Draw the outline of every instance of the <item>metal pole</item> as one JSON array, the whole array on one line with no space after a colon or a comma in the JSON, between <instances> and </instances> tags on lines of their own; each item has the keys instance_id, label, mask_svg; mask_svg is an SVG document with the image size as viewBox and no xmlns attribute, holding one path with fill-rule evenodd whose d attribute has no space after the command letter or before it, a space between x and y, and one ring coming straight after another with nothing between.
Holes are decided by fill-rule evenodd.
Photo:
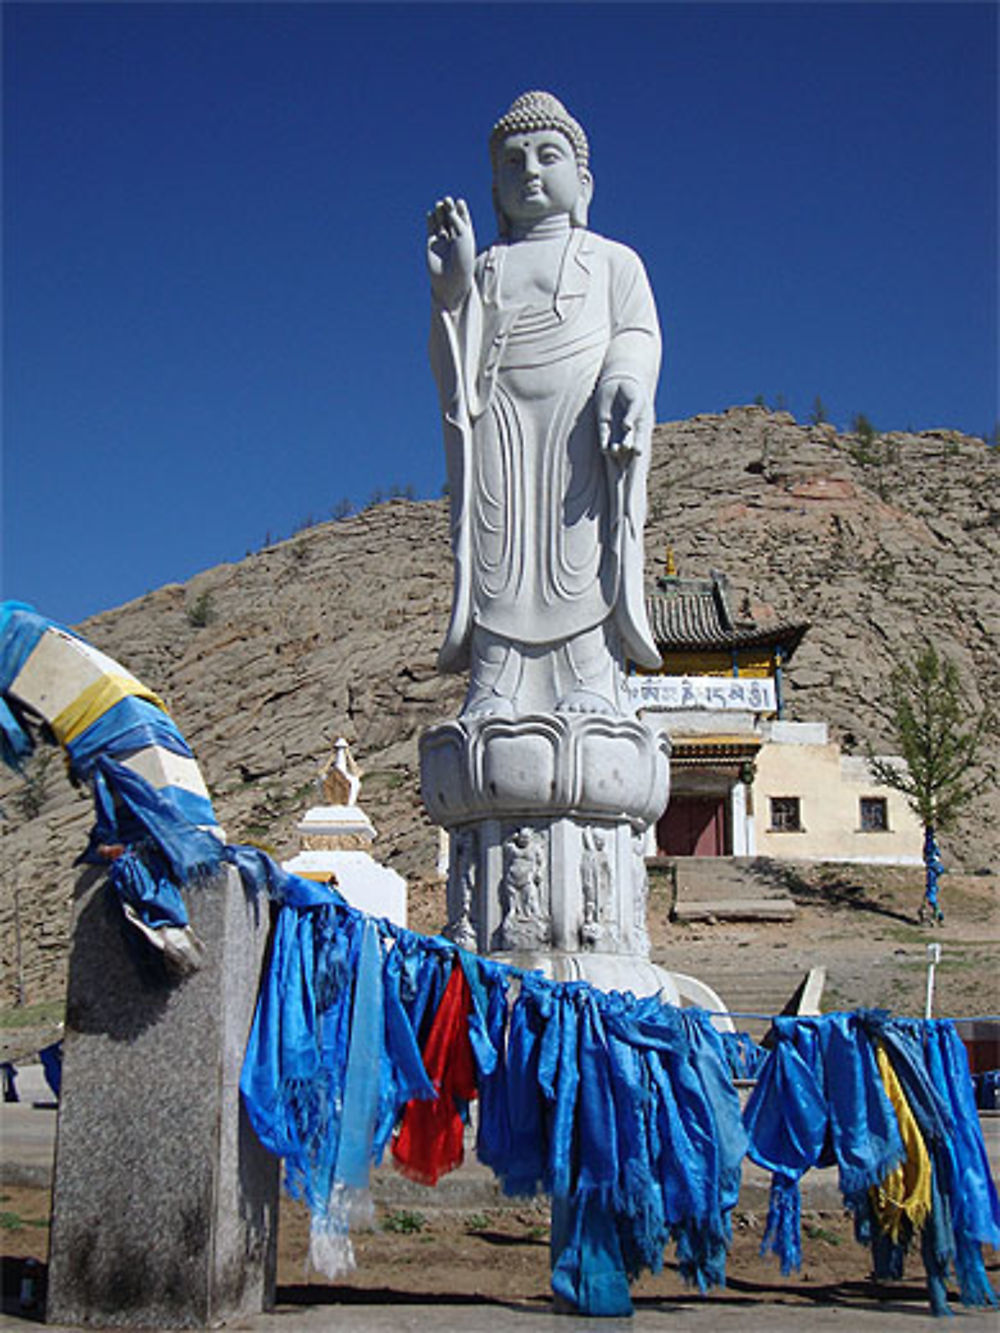
<instances>
[{"instance_id":1,"label":"metal pole","mask_svg":"<svg viewBox=\"0 0 1000 1333\"><path fill-rule=\"evenodd\" d=\"M14 913L16 960L16 984L15 1007L24 1007L25 1000L20 904L20 877L19 870L14 870Z\"/></svg>"},{"instance_id":2,"label":"metal pole","mask_svg":"<svg viewBox=\"0 0 1000 1333\"><path fill-rule=\"evenodd\" d=\"M928 965L927 978L925 1012L925 1019L930 1019L932 1015L935 974L935 969L941 958L942 946L937 942L927 944L926 948Z\"/></svg>"}]
</instances>

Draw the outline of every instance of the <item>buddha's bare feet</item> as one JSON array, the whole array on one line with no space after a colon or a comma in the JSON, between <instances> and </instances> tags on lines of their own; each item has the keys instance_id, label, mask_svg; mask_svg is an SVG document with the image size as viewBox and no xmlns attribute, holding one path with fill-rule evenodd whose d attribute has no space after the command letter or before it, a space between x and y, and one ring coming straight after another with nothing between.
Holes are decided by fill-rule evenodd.
<instances>
[{"instance_id":1,"label":"buddha's bare feet","mask_svg":"<svg viewBox=\"0 0 1000 1333\"><path fill-rule=\"evenodd\" d=\"M559 713L612 715L615 711L613 705L604 697L596 692L584 689L579 689L570 692L557 703L555 712Z\"/></svg>"},{"instance_id":2,"label":"buddha's bare feet","mask_svg":"<svg viewBox=\"0 0 1000 1333\"><path fill-rule=\"evenodd\" d=\"M482 692L467 701L460 716L469 719L482 719L494 717L501 718L512 718L514 714L514 707L511 700L503 696L489 692Z\"/></svg>"}]
</instances>

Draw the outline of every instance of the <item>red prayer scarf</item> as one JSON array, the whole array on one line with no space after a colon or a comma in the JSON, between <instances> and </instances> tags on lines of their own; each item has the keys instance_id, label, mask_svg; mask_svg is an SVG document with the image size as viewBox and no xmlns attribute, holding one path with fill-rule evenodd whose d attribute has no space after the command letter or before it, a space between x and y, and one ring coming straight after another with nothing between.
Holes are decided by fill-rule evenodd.
<instances>
[{"instance_id":1,"label":"red prayer scarf","mask_svg":"<svg viewBox=\"0 0 1000 1333\"><path fill-rule=\"evenodd\" d=\"M462 967L455 964L434 1018L422 1056L428 1074L438 1092L436 1100L413 1099L406 1103L399 1132L392 1146L393 1157L403 1174L426 1185L435 1185L441 1176L461 1165L463 1158L463 1122L455 1098L470 1101L476 1097L475 1065L468 1027L472 1001L470 989Z\"/></svg>"}]
</instances>

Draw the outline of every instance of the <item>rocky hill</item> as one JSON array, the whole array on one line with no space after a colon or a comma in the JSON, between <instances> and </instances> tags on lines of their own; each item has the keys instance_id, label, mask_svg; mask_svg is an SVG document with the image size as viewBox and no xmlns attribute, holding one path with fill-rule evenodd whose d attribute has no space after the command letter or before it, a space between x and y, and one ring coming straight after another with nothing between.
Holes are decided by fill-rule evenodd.
<instances>
[{"instance_id":1,"label":"rocky hill","mask_svg":"<svg viewBox=\"0 0 1000 1333\"><path fill-rule=\"evenodd\" d=\"M450 559L446 503L396 500L303 531L292 538L94 617L77 628L161 694L196 752L230 840L257 840L282 858L297 850L294 824L313 797L313 777L339 734L347 736L365 772L361 801L379 829L378 855L419 885L430 920L441 894L432 884L438 837L418 803L417 736L422 727L455 714L463 694L461 680L436 676L435 658L450 606ZM883 686L894 663L927 636L957 662L973 702L1000 696L998 553L1000 545L1000 456L982 442L945 430L863 437L837 434L832 425L801 426L785 413L744 406L656 428L646 546L650 582L670 545L681 574L728 573L740 607L757 618L806 619L812 626L787 673L789 716L826 719L847 746L887 745ZM12 1003L18 982L15 898L19 904L21 971L28 1003L60 995L74 859L85 843L90 804L65 781L58 758L35 760L31 782L0 778L0 800L7 815L0 843L3 1006ZM994 792L946 843L946 855L970 870L998 864L1000 844ZM1000 765L1000 743L994 736L987 759Z\"/></svg>"}]
</instances>

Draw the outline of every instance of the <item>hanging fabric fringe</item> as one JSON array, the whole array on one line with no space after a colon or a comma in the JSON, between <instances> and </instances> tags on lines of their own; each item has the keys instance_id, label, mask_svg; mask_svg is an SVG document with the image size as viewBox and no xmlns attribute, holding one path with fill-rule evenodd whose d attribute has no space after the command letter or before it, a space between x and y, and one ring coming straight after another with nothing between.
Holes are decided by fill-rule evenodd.
<instances>
[{"instance_id":1,"label":"hanging fabric fringe","mask_svg":"<svg viewBox=\"0 0 1000 1333\"><path fill-rule=\"evenodd\" d=\"M771 1051L744 1114L750 1158L772 1173L771 1203L762 1251L774 1250L785 1273L799 1266L801 1258L798 1182L809 1167L838 1164L845 1205L854 1213L857 1239L871 1245L876 1278L900 1278L907 1251L918 1234L932 1313L948 1316L946 1285L949 1271L954 1270L963 1304L997 1305L983 1265L982 1246L1000 1247L1000 1208L979 1126L965 1049L951 1021L893 1019L881 1010L812 1018L774 1019Z\"/></svg>"},{"instance_id":2,"label":"hanging fabric fringe","mask_svg":"<svg viewBox=\"0 0 1000 1333\"><path fill-rule=\"evenodd\" d=\"M719 1031L729 1070L733 1078L752 1081L756 1079L768 1053L765 1049L757 1044L747 1032L735 1032L727 1031Z\"/></svg>"},{"instance_id":3,"label":"hanging fabric fringe","mask_svg":"<svg viewBox=\"0 0 1000 1333\"><path fill-rule=\"evenodd\" d=\"M465 953L442 939L419 936L383 921L376 923L380 954L362 967L360 939L375 924L314 883L304 899L294 876L271 876L282 905L244 1064L241 1088L252 1124L265 1146L285 1159L287 1188L308 1203L313 1218L311 1259L332 1277L350 1263L348 1225L358 1210L343 1206L359 1179L344 1162L377 1161L394 1130L393 1157L404 1172L429 1183L460 1163L467 1103L480 1097L477 1156L495 1170L508 1194L548 1192L553 1196L553 1289L582 1313L620 1314L629 1312L628 1279L662 1265L664 1247L673 1239L684 1276L703 1289L722 1283L746 1140L721 1041L706 1014L663 1007L656 999L598 992L584 983L556 983ZM351 1069L366 1069L372 1090L363 1112L351 1113ZM246 848L226 851L257 882L263 854L248 859ZM347 1125L360 1137L358 1150L345 1159ZM355 1025L364 1014L367 1036L358 1036Z\"/></svg>"}]
</instances>

